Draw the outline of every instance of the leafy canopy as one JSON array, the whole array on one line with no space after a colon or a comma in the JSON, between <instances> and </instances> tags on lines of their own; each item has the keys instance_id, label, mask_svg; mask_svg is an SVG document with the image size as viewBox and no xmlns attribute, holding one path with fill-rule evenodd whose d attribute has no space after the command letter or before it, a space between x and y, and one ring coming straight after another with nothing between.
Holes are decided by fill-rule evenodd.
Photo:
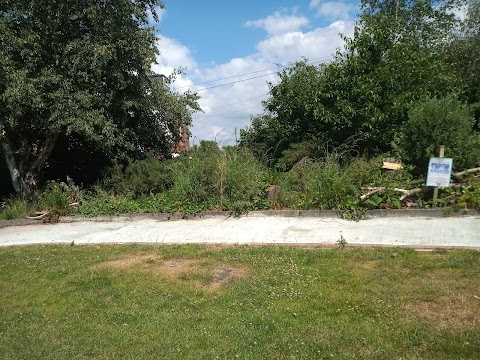
<instances>
[{"instance_id":1,"label":"leafy canopy","mask_svg":"<svg viewBox=\"0 0 480 360\"><path fill-rule=\"evenodd\" d=\"M190 123L188 106L198 109L195 94L180 96L156 84L152 85L148 78L150 66L157 54L155 30L148 24L151 18L157 20L156 8L164 6L160 0L4 0L0 6L0 66L2 73L0 80L0 141L16 191L36 185L35 179L49 157L59 137L73 137L92 144L103 153L113 157L138 157L150 151L165 151L177 133L181 121ZM172 110L173 114L165 115Z\"/></svg>"},{"instance_id":2,"label":"leafy canopy","mask_svg":"<svg viewBox=\"0 0 480 360\"><path fill-rule=\"evenodd\" d=\"M408 118L408 112L412 103L427 96L437 96L442 97L454 92L462 93L463 86L447 55L447 50L454 40L461 24L452 11L460 4L455 0L363 0L353 39L345 38L344 50L339 50L331 63L314 66L305 61L294 64L280 73L280 83L270 85L271 98L264 102L266 113L254 118L250 127L242 132L242 144L251 147L257 153L264 153L275 162L290 145L313 140L322 146L327 143L336 147L353 137L359 140L360 150L372 154L392 151L392 143L400 134Z\"/></svg>"}]
</instances>

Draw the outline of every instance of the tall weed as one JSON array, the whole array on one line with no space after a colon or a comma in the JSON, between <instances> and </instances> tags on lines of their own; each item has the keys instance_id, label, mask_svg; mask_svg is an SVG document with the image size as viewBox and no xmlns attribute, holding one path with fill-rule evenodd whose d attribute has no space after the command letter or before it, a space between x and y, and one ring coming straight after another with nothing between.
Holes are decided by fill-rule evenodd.
<instances>
[{"instance_id":1,"label":"tall weed","mask_svg":"<svg viewBox=\"0 0 480 360\"><path fill-rule=\"evenodd\" d=\"M59 217L60 216L68 214L72 209L68 204L79 201L81 196L80 190L78 186L75 185L69 178L66 183L62 182L51 181L47 183L43 191L36 196L36 200L40 209L48 211L48 216L44 219L47 221L57 222Z\"/></svg>"},{"instance_id":2,"label":"tall weed","mask_svg":"<svg viewBox=\"0 0 480 360\"><path fill-rule=\"evenodd\" d=\"M246 150L230 147L221 150L214 142L202 142L198 149L194 150L189 157L182 158L173 169L175 181L172 191L178 199L195 204L205 204L205 208L223 210L239 211L243 208L249 210L256 208L262 208L266 206L265 198L266 184L264 175L266 171L256 158Z\"/></svg>"},{"instance_id":3,"label":"tall weed","mask_svg":"<svg viewBox=\"0 0 480 360\"><path fill-rule=\"evenodd\" d=\"M352 158L352 148L345 146L333 149L326 149L324 157L318 160L304 160L296 164L289 172L285 173L280 182L279 202L286 208L303 209L342 210L350 209L358 204L362 186L371 181L371 165L367 160L360 158Z\"/></svg>"},{"instance_id":4,"label":"tall weed","mask_svg":"<svg viewBox=\"0 0 480 360\"><path fill-rule=\"evenodd\" d=\"M13 197L9 199L0 204L0 219L6 220L19 219L24 218L32 213L32 207L30 203L26 200L21 198Z\"/></svg>"}]
</instances>

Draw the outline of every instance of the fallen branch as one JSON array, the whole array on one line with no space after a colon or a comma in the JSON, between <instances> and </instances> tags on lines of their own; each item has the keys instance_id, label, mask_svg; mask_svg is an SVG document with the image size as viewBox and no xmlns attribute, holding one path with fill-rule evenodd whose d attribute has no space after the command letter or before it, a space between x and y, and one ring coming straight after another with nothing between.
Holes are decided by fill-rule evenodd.
<instances>
[{"instance_id":1,"label":"fallen branch","mask_svg":"<svg viewBox=\"0 0 480 360\"><path fill-rule=\"evenodd\" d=\"M392 189L397 192L399 192L403 194L400 198L400 200L404 200L404 199L422 191L422 188L417 188L409 190L408 190L397 188ZM375 188L371 188L371 191L368 192L360 197L362 201L368 198L372 195L379 192L386 190L386 187L377 187Z\"/></svg>"},{"instance_id":2,"label":"fallen branch","mask_svg":"<svg viewBox=\"0 0 480 360\"><path fill-rule=\"evenodd\" d=\"M395 188L392 190L404 194L399 198L402 202L409 197L422 192L426 192L432 187L425 187L410 189L408 190L399 188ZM388 189L385 187L367 187L369 191L360 197L361 200L364 200L377 193ZM469 186L465 186L460 183L454 183L450 184L450 188L456 189L461 188L469 188ZM421 182L425 181L424 179L415 181Z\"/></svg>"},{"instance_id":3,"label":"fallen branch","mask_svg":"<svg viewBox=\"0 0 480 360\"><path fill-rule=\"evenodd\" d=\"M406 184L410 185L414 185L423 183L427 180L423 178L421 179L419 179L411 181Z\"/></svg>"},{"instance_id":4,"label":"fallen branch","mask_svg":"<svg viewBox=\"0 0 480 360\"><path fill-rule=\"evenodd\" d=\"M371 188L371 191L368 192L360 197L361 200L364 200L368 198L374 194L384 190L387 189L384 187L374 187L376 188Z\"/></svg>"},{"instance_id":5,"label":"fallen branch","mask_svg":"<svg viewBox=\"0 0 480 360\"><path fill-rule=\"evenodd\" d=\"M395 189L395 191L398 191L403 193L403 194L400 198L401 202L402 201L411 196L417 194L421 192L427 192L430 187L423 187L421 188L416 188L408 190L399 189ZM469 188L462 185L464 184L450 184L450 188L456 189L461 188Z\"/></svg>"},{"instance_id":6,"label":"fallen branch","mask_svg":"<svg viewBox=\"0 0 480 360\"><path fill-rule=\"evenodd\" d=\"M38 219L42 219L50 213L47 211L45 212L39 212L35 213L40 215L35 216L28 216L25 218L30 219L34 219L34 220Z\"/></svg>"},{"instance_id":7,"label":"fallen branch","mask_svg":"<svg viewBox=\"0 0 480 360\"><path fill-rule=\"evenodd\" d=\"M475 173L480 172L480 167L476 167L478 168L473 168L458 172L452 173L452 176L458 179L462 179L463 175L471 173Z\"/></svg>"},{"instance_id":8,"label":"fallen branch","mask_svg":"<svg viewBox=\"0 0 480 360\"><path fill-rule=\"evenodd\" d=\"M423 188L415 188L413 189L407 190L399 189L395 189L395 190L403 193L403 194L400 198L401 202L402 201L411 196L419 193L423 191L425 189Z\"/></svg>"}]
</instances>

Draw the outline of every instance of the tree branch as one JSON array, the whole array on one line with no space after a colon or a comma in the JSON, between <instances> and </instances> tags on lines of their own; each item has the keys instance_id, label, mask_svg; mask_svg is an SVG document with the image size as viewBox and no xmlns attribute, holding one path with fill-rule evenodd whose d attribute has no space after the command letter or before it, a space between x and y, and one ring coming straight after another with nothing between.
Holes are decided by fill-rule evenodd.
<instances>
[{"instance_id":1,"label":"tree branch","mask_svg":"<svg viewBox=\"0 0 480 360\"><path fill-rule=\"evenodd\" d=\"M368 198L374 194L382 191L386 189L385 187L377 187L370 190L370 191L360 197L361 200L364 200Z\"/></svg>"},{"instance_id":2,"label":"tree branch","mask_svg":"<svg viewBox=\"0 0 480 360\"><path fill-rule=\"evenodd\" d=\"M462 179L463 175L470 173L475 173L480 172L480 167L476 167L478 168L473 168L458 172L452 173L452 176L458 179Z\"/></svg>"},{"instance_id":3,"label":"tree branch","mask_svg":"<svg viewBox=\"0 0 480 360\"><path fill-rule=\"evenodd\" d=\"M52 152L58 138L59 134L59 132L58 131L48 135L44 146L41 150L36 159L32 164L29 169L29 173L35 173L39 171Z\"/></svg>"}]
</instances>

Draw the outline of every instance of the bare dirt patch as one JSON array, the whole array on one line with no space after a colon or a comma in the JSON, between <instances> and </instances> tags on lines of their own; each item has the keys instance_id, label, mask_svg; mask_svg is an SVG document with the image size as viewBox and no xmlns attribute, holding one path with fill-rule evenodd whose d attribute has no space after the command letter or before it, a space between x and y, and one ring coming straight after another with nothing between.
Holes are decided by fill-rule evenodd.
<instances>
[{"instance_id":1,"label":"bare dirt patch","mask_svg":"<svg viewBox=\"0 0 480 360\"><path fill-rule=\"evenodd\" d=\"M227 282L235 278L244 277L247 273L246 269L242 269L223 266L219 266L214 269L214 277L212 281L207 285L213 289L217 289L223 286Z\"/></svg>"},{"instance_id":2,"label":"bare dirt patch","mask_svg":"<svg viewBox=\"0 0 480 360\"><path fill-rule=\"evenodd\" d=\"M119 259L104 262L96 265L92 268L93 270L112 269L119 269L127 271L144 271L167 279L171 281L209 290L218 290L234 279L246 276L248 271L244 268L235 267L225 264L220 264L200 259L173 259L166 260L157 254L131 254L127 256Z\"/></svg>"}]
</instances>

